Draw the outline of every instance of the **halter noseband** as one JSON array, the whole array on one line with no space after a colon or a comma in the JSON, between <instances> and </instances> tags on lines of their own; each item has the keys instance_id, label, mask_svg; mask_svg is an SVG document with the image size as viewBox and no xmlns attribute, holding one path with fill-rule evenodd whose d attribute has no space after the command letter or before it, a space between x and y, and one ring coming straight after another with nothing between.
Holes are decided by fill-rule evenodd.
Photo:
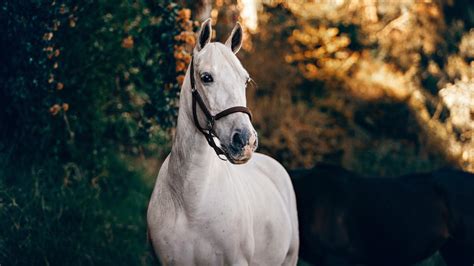
<instances>
[{"instance_id":1,"label":"halter noseband","mask_svg":"<svg viewBox=\"0 0 474 266\"><path fill-rule=\"evenodd\" d=\"M215 115L212 115L209 110L206 106L202 98L197 90L195 86L194 67L194 55L191 60L190 72L190 76L192 96L192 108L194 124L198 129L205 137L209 145L213 148L220 159L225 160L221 155L226 155L225 151L219 146L215 143L214 138L218 138L214 129L215 120L216 121L220 119L233 113L241 112L247 114L252 121L252 116L251 112L248 108L243 106L239 106L231 107L220 112ZM207 120L206 127L202 127L199 122L197 114L196 102L204 114Z\"/></svg>"}]
</instances>

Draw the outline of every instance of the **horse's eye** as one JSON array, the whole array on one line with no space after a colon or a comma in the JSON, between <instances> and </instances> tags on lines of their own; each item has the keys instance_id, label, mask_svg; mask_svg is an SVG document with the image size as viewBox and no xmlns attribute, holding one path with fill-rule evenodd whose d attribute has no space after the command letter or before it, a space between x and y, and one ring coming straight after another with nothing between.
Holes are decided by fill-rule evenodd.
<instances>
[{"instance_id":1,"label":"horse's eye","mask_svg":"<svg viewBox=\"0 0 474 266\"><path fill-rule=\"evenodd\" d=\"M213 82L213 78L211 74L206 72L204 73L202 73L201 76L201 80L205 83L209 83Z\"/></svg>"}]
</instances>

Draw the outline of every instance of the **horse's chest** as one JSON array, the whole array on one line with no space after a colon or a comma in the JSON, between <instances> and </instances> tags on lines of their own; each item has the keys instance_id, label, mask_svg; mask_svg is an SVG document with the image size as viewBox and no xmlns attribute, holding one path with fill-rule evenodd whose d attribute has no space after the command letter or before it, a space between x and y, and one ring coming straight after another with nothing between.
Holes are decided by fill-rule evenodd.
<instances>
[{"instance_id":1,"label":"horse's chest","mask_svg":"<svg viewBox=\"0 0 474 266\"><path fill-rule=\"evenodd\" d=\"M193 228L201 234L214 242L219 246L224 247L224 251L233 254L234 251L238 250L236 256L244 257L247 261L251 261L253 264L263 262L269 263L274 261L275 265L281 263L282 258L274 254L284 254L288 248L290 237L289 231L291 227L290 221L285 210L283 203L277 195L272 193L260 191L253 191L250 187L255 188L255 186L240 187L236 185L233 191L223 192L223 195L215 194L215 198L209 197L203 209L201 217L207 217L199 223Z\"/></svg>"},{"instance_id":2,"label":"horse's chest","mask_svg":"<svg viewBox=\"0 0 474 266\"><path fill-rule=\"evenodd\" d=\"M275 212L280 206L272 206L272 202L256 199L252 199L252 195L239 194L235 195L228 191L225 198L220 198L219 193L210 195L196 204L194 212L190 213L180 212L175 220L164 223L169 224L168 229L163 229L159 238L162 253L165 257L174 258L170 261L180 260L176 264L189 264L222 265L258 262L280 261L283 259L275 257L275 252L284 254L288 244L284 233L290 226L283 215L276 217L267 211ZM265 207L254 202L266 202Z\"/></svg>"},{"instance_id":3,"label":"horse's chest","mask_svg":"<svg viewBox=\"0 0 474 266\"><path fill-rule=\"evenodd\" d=\"M196 212L194 217L190 219L187 229L194 232L201 238L211 242L212 244L227 250L234 250L241 247L245 248L240 252L247 253L253 249L253 229L254 223L252 207L246 199L237 199L228 194L227 198L219 196L218 192L205 200Z\"/></svg>"},{"instance_id":4,"label":"horse's chest","mask_svg":"<svg viewBox=\"0 0 474 266\"><path fill-rule=\"evenodd\" d=\"M251 232L251 225L246 222L244 218L230 215L223 210L216 212L204 212L196 217L190 217L183 213L178 215L179 218L168 229L162 230L159 239L160 253L164 256L166 260L182 265L188 265L192 264L203 265L221 265L234 264L238 262L249 261L252 255L254 249L254 245Z\"/></svg>"}]
</instances>

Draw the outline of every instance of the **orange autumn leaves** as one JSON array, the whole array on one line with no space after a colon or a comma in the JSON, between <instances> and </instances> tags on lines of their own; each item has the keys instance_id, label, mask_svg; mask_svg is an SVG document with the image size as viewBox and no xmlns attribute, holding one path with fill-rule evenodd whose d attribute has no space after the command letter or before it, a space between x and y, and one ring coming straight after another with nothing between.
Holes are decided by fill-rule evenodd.
<instances>
[{"instance_id":1,"label":"orange autumn leaves","mask_svg":"<svg viewBox=\"0 0 474 266\"><path fill-rule=\"evenodd\" d=\"M125 37L122 41L122 47L126 49L132 49L134 46L134 40L132 36L127 36L129 37Z\"/></svg>"},{"instance_id":2,"label":"orange autumn leaves","mask_svg":"<svg viewBox=\"0 0 474 266\"><path fill-rule=\"evenodd\" d=\"M51 61L52 69L47 82L53 86L56 91L62 91L65 87L64 83L58 80L54 72L59 69L59 65L58 58L61 53L60 49L56 43L55 44L54 33L58 31L62 25L61 20L67 20L70 28L74 28L78 19L75 13L78 9L78 5L71 8L64 4L61 4L58 9L60 16L52 20L51 24L48 27L48 31L43 34L43 39L46 43L46 47L43 48L43 50L46 54L47 59ZM54 116L58 114L61 110L65 112L69 110L69 104L65 103L59 104L57 103L52 105L49 109L49 113ZM53 8L56 6L56 2L54 1L50 4Z\"/></svg>"},{"instance_id":3,"label":"orange autumn leaves","mask_svg":"<svg viewBox=\"0 0 474 266\"><path fill-rule=\"evenodd\" d=\"M65 113L66 112L69 110L69 104L65 103L61 104L63 105L55 104L51 107L50 107L49 111L52 116L57 115L62 109Z\"/></svg>"},{"instance_id":4,"label":"orange autumn leaves","mask_svg":"<svg viewBox=\"0 0 474 266\"><path fill-rule=\"evenodd\" d=\"M184 81L185 74L187 66L191 60L191 53L188 51L192 51L195 44L195 35L193 31L193 27L195 24L191 19L191 11L188 9L183 9L178 12L177 21L183 29L181 33L175 36L175 40L179 43L174 46L174 56L176 63L177 82L181 86Z\"/></svg>"}]
</instances>

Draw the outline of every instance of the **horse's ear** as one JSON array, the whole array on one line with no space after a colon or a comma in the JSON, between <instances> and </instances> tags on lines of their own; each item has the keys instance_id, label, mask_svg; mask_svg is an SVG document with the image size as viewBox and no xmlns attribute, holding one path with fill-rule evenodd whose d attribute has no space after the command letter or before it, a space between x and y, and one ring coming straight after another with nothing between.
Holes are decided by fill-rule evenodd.
<instances>
[{"instance_id":1,"label":"horse's ear","mask_svg":"<svg viewBox=\"0 0 474 266\"><path fill-rule=\"evenodd\" d=\"M225 43L225 45L229 47L234 53L237 53L240 49L242 45L243 37L243 31L241 26L239 22L237 22L229 37Z\"/></svg>"},{"instance_id":2,"label":"horse's ear","mask_svg":"<svg viewBox=\"0 0 474 266\"><path fill-rule=\"evenodd\" d=\"M198 34L198 39L196 47L197 51L199 51L204 48L204 46L208 44L210 42L212 34L211 18L208 18L202 23L201 28Z\"/></svg>"}]
</instances>

